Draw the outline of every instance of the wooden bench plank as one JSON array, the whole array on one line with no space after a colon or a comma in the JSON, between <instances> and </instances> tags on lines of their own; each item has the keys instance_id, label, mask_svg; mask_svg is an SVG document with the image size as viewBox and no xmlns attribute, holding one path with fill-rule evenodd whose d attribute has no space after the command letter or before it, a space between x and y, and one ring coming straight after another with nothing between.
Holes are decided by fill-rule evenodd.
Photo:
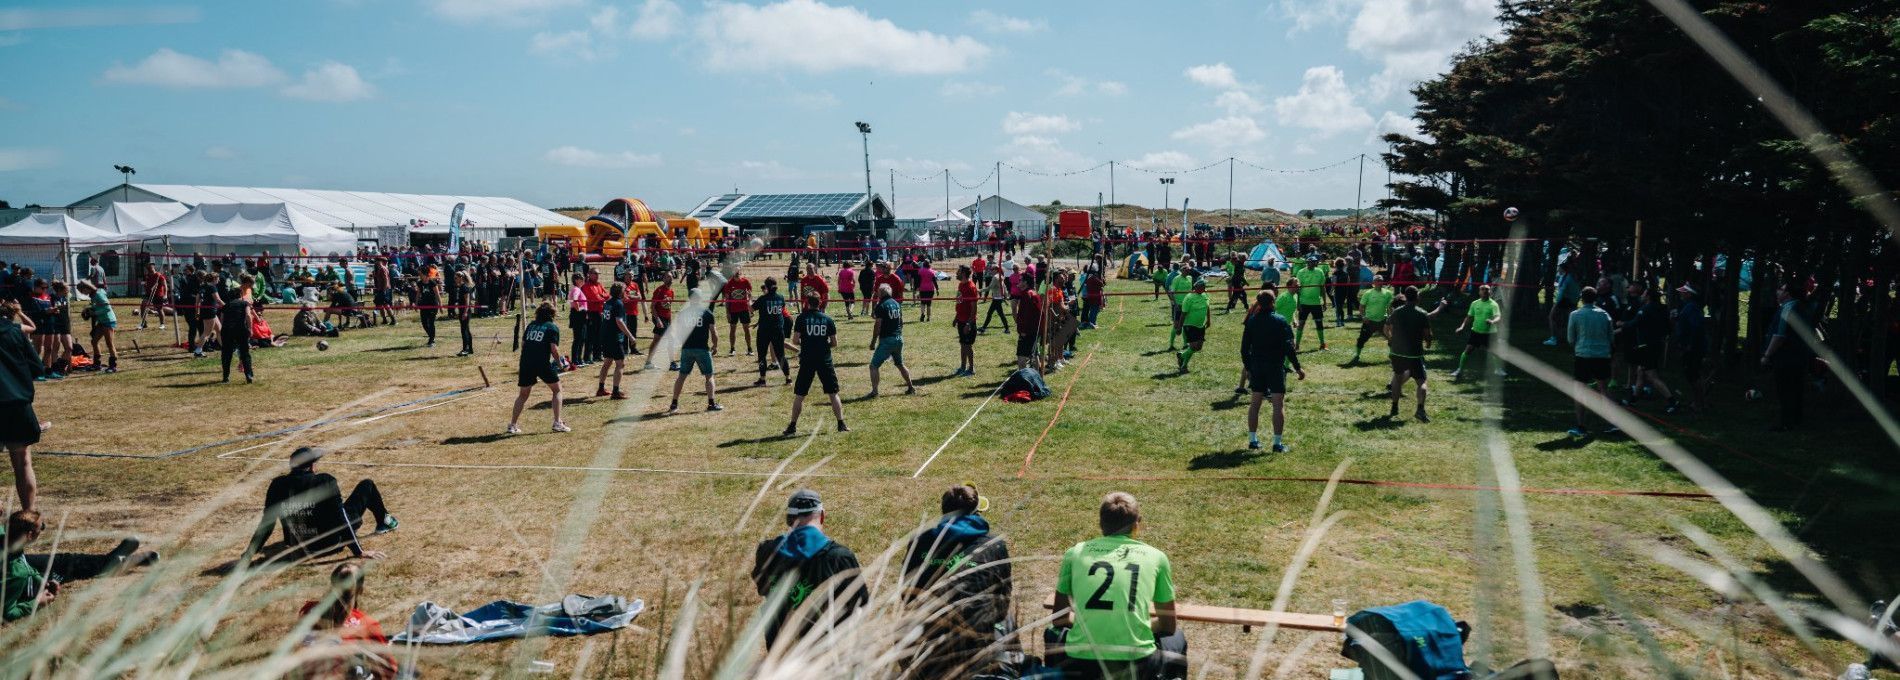
<instances>
[{"instance_id":1,"label":"wooden bench plank","mask_svg":"<svg viewBox=\"0 0 1900 680\"><path fill-rule=\"evenodd\" d=\"M1327 632L1343 632L1343 626L1335 624L1332 615L1285 612L1272 612L1264 610L1176 603L1176 619L1183 621L1243 626L1243 630L1275 624L1282 628ZM1055 597L1052 593L1043 603L1043 608L1052 612L1055 608Z\"/></svg>"}]
</instances>

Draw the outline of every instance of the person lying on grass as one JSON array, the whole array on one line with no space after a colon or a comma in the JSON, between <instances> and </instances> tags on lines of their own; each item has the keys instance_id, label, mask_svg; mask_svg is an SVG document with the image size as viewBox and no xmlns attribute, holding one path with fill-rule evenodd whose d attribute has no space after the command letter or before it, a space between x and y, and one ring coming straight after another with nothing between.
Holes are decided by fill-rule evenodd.
<instances>
[{"instance_id":1,"label":"person lying on grass","mask_svg":"<svg viewBox=\"0 0 1900 680\"><path fill-rule=\"evenodd\" d=\"M105 556L65 553L28 555L23 551L41 536L43 525L40 512L32 510L16 510L8 516L5 535L0 535L0 544L5 546L4 565L0 567L0 612L7 623L27 617L52 604L62 592L61 583L116 573L130 566L143 566L156 563L160 556L154 551L139 551L140 540L127 537Z\"/></svg>"},{"instance_id":2,"label":"person lying on grass","mask_svg":"<svg viewBox=\"0 0 1900 680\"><path fill-rule=\"evenodd\" d=\"M314 465L327 451L309 446L299 448L291 455L289 472L273 479L267 489L263 512L241 561L248 563L263 548L277 524L282 524L286 544L306 557L318 556L346 548L353 557L381 559L384 553L364 550L360 542L363 515L370 512L375 521L372 534L380 534L395 530L399 523L386 509L382 495L373 480L363 479L354 486L347 497L342 494L337 480L329 474L315 472Z\"/></svg>"}]
</instances>

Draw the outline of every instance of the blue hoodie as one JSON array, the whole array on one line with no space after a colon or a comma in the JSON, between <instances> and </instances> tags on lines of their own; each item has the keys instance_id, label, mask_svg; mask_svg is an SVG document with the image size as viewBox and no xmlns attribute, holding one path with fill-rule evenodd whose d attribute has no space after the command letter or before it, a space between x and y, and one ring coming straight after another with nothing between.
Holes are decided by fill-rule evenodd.
<instances>
[{"instance_id":1,"label":"blue hoodie","mask_svg":"<svg viewBox=\"0 0 1900 680\"><path fill-rule=\"evenodd\" d=\"M776 552L779 557L800 562L808 560L824 551L833 542L820 528L814 525L806 525L794 529L786 533L780 542Z\"/></svg>"}]
</instances>

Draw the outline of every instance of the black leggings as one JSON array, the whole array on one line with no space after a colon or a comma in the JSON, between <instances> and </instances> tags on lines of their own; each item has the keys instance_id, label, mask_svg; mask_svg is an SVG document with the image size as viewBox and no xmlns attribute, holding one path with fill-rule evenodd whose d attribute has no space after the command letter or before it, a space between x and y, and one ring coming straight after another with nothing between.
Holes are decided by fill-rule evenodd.
<instances>
[{"instance_id":1,"label":"black leggings","mask_svg":"<svg viewBox=\"0 0 1900 680\"><path fill-rule=\"evenodd\" d=\"M586 336L581 338L586 363L598 363L602 357L602 350L597 335L603 325L603 316L601 312L595 311L587 311L584 317L588 332Z\"/></svg>"},{"instance_id":2,"label":"black leggings","mask_svg":"<svg viewBox=\"0 0 1900 680\"><path fill-rule=\"evenodd\" d=\"M360 526L365 513L370 513L378 526L382 525L389 513L384 503L383 497L374 481L366 478L357 482L343 502L344 515L353 528Z\"/></svg>"},{"instance_id":3,"label":"black leggings","mask_svg":"<svg viewBox=\"0 0 1900 680\"><path fill-rule=\"evenodd\" d=\"M1002 321L1003 332L1010 333L1010 314L1007 308L1004 300L992 299L986 313L982 328L987 329L992 318L1000 317Z\"/></svg>"},{"instance_id":4,"label":"black leggings","mask_svg":"<svg viewBox=\"0 0 1900 680\"><path fill-rule=\"evenodd\" d=\"M756 333L758 368L761 381L765 377L769 367L774 360L784 375L789 376L789 363L786 357L786 346L785 339L781 334L761 332ZM767 319L766 323L776 323L775 319Z\"/></svg>"},{"instance_id":5,"label":"black leggings","mask_svg":"<svg viewBox=\"0 0 1900 680\"><path fill-rule=\"evenodd\" d=\"M199 340L199 336L205 334L205 326L203 320L196 316L194 309L190 316L186 318L187 328L187 342L189 347L195 351L200 347Z\"/></svg>"},{"instance_id":6,"label":"black leggings","mask_svg":"<svg viewBox=\"0 0 1900 680\"><path fill-rule=\"evenodd\" d=\"M220 337L220 349L224 381L230 380L233 354L235 353L239 359L242 372L247 379L254 376L251 356L249 338L245 336L234 337L229 335Z\"/></svg>"},{"instance_id":7,"label":"black leggings","mask_svg":"<svg viewBox=\"0 0 1900 680\"><path fill-rule=\"evenodd\" d=\"M436 333L436 328L435 323L438 310L432 309L422 309L420 312L420 319L427 338L427 342L431 344L435 343Z\"/></svg>"},{"instance_id":8,"label":"black leggings","mask_svg":"<svg viewBox=\"0 0 1900 680\"><path fill-rule=\"evenodd\" d=\"M66 582L93 578L115 569L136 550L137 543L124 539L113 551L103 555L69 553L49 554L27 554L23 556L26 562L43 575L49 575L61 582Z\"/></svg>"},{"instance_id":9,"label":"black leggings","mask_svg":"<svg viewBox=\"0 0 1900 680\"><path fill-rule=\"evenodd\" d=\"M470 326L470 314L468 310L461 310L458 314L459 325L462 342L462 351L473 354L473 338Z\"/></svg>"}]
</instances>

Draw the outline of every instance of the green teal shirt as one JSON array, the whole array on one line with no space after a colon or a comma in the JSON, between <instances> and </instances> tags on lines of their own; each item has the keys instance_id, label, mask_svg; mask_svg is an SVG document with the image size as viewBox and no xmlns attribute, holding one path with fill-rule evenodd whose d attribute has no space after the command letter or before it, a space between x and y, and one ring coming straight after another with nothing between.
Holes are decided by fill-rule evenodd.
<instances>
[{"instance_id":1,"label":"green teal shirt","mask_svg":"<svg viewBox=\"0 0 1900 680\"><path fill-rule=\"evenodd\" d=\"M1206 295L1202 293L1190 293L1182 297L1183 326L1204 328L1208 325L1209 317L1209 301Z\"/></svg>"},{"instance_id":2,"label":"green teal shirt","mask_svg":"<svg viewBox=\"0 0 1900 680\"><path fill-rule=\"evenodd\" d=\"M34 595L38 592L44 577L26 562L23 552L6 558L4 572L0 574L0 612L5 621L13 621L33 614L37 606ZM0 546L5 544L4 533L0 533Z\"/></svg>"},{"instance_id":3,"label":"green teal shirt","mask_svg":"<svg viewBox=\"0 0 1900 680\"><path fill-rule=\"evenodd\" d=\"M1499 314L1499 306L1495 300L1488 300L1480 298L1470 303L1468 310L1468 316L1472 319L1471 328L1472 332L1482 334L1491 334L1494 330L1491 319Z\"/></svg>"},{"instance_id":4,"label":"green teal shirt","mask_svg":"<svg viewBox=\"0 0 1900 680\"><path fill-rule=\"evenodd\" d=\"M1326 269L1314 266L1310 266L1295 271L1294 276L1301 284L1299 296L1299 305L1323 305L1325 288L1329 275Z\"/></svg>"},{"instance_id":5,"label":"green teal shirt","mask_svg":"<svg viewBox=\"0 0 1900 680\"><path fill-rule=\"evenodd\" d=\"M1065 553L1060 566L1056 592L1069 598L1074 615L1074 626L1067 639L1065 651L1069 657L1091 660L1120 661L1143 659L1157 650L1151 615L1154 604L1172 603L1175 599L1169 559L1162 551L1125 535L1099 537L1076 545Z\"/></svg>"},{"instance_id":6,"label":"green teal shirt","mask_svg":"<svg viewBox=\"0 0 1900 680\"><path fill-rule=\"evenodd\" d=\"M1375 288L1362 291L1360 295L1360 303L1363 310L1363 319L1369 323L1383 323L1389 313L1395 294L1390 288L1380 289Z\"/></svg>"}]
</instances>

